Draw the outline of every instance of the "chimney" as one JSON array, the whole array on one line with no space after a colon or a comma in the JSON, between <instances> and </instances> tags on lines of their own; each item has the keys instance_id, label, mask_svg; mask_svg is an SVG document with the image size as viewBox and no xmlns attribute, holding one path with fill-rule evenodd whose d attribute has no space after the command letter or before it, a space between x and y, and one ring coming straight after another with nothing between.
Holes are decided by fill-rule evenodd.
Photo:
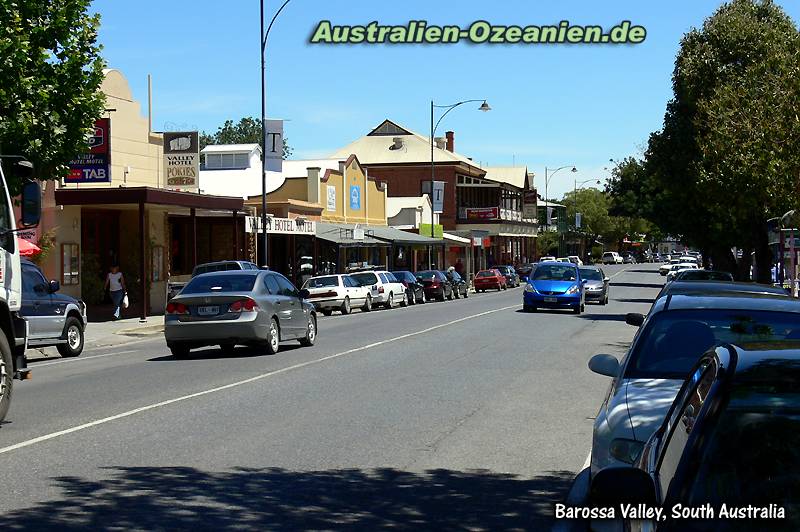
<instances>
[{"instance_id":1,"label":"chimney","mask_svg":"<svg viewBox=\"0 0 800 532\"><path fill-rule=\"evenodd\" d=\"M454 132L452 131L447 131L446 134L446 149L451 152L454 152Z\"/></svg>"},{"instance_id":2,"label":"chimney","mask_svg":"<svg viewBox=\"0 0 800 532\"><path fill-rule=\"evenodd\" d=\"M310 203L320 203L320 173L321 169L318 167L307 167L307 201Z\"/></svg>"},{"instance_id":3,"label":"chimney","mask_svg":"<svg viewBox=\"0 0 800 532\"><path fill-rule=\"evenodd\" d=\"M445 149L447 140L443 137L435 137L434 140L435 146L440 149Z\"/></svg>"}]
</instances>

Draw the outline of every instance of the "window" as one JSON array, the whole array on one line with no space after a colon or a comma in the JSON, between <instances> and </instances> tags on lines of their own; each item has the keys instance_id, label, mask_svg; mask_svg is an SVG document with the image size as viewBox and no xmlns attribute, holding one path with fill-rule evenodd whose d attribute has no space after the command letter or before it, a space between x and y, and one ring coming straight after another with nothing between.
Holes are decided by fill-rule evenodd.
<instances>
[{"instance_id":1,"label":"window","mask_svg":"<svg viewBox=\"0 0 800 532\"><path fill-rule=\"evenodd\" d=\"M153 246L152 250L151 265L151 281L162 281L164 277L164 269L163 265L164 259L164 250L163 246Z\"/></svg>"},{"instance_id":2,"label":"window","mask_svg":"<svg viewBox=\"0 0 800 532\"><path fill-rule=\"evenodd\" d=\"M227 274L220 275L209 274L193 278L180 293L185 294L212 292L249 292L253 289L257 276L250 274L245 275Z\"/></svg>"},{"instance_id":3,"label":"window","mask_svg":"<svg viewBox=\"0 0 800 532\"><path fill-rule=\"evenodd\" d=\"M61 245L62 267L62 285L75 285L79 284L80 265L79 248L79 244L70 243L66 243Z\"/></svg>"},{"instance_id":4,"label":"window","mask_svg":"<svg viewBox=\"0 0 800 532\"><path fill-rule=\"evenodd\" d=\"M361 273L352 274L351 277L357 281L361 286L367 286L377 284L378 280L377 276L373 273L369 272Z\"/></svg>"},{"instance_id":5,"label":"window","mask_svg":"<svg viewBox=\"0 0 800 532\"><path fill-rule=\"evenodd\" d=\"M274 277L280 289L280 295L291 297L297 297L297 291L290 281L281 275L275 273Z\"/></svg>"},{"instance_id":6,"label":"window","mask_svg":"<svg viewBox=\"0 0 800 532\"><path fill-rule=\"evenodd\" d=\"M272 295L279 295L280 291L280 287L279 287L274 275L266 275L264 281L268 291Z\"/></svg>"},{"instance_id":7,"label":"window","mask_svg":"<svg viewBox=\"0 0 800 532\"><path fill-rule=\"evenodd\" d=\"M22 269L23 277L22 289L24 299L31 298L36 296L45 294L46 292L47 281L36 267L24 265Z\"/></svg>"},{"instance_id":8,"label":"window","mask_svg":"<svg viewBox=\"0 0 800 532\"><path fill-rule=\"evenodd\" d=\"M250 168L249 153L214 153L205 155L205 169L243 169Z\"/></svg>"},{"instance_id":9,"label":"window","mask_svg":"<svg viewBox=\"0 0 800 532\"><path fill-rule=\"evenodd\" d=\"M325 277L320 277L314 278L307 280L305 284L305 288L315 288L332 287L336 287L340 286L338 276L327 276Z\"/></svg>"}]
</instances>

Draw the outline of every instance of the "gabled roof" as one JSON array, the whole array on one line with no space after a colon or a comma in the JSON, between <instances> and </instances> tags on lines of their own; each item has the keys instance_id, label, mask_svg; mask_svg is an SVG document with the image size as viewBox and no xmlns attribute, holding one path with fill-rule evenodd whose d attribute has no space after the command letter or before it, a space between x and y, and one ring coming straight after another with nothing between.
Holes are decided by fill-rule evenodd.
<instances>
[{"instance_id":1,"label":"gabled roof","mask_svg":"<svg viewBox=\"0 0 800 532\"><path fill-rule=\"evenodd\" d=\"M253 143L251 144L226 144L208 145L202 149L200 153L250 153L256 150L261 151L259 144Z\"/></svg>"},{"instance_id":2,"label":"gabled roof","mask_svg":"<svg viewBox=\"0 0 800 532\"><path fill-rule=\"evenodd\" d=\"M486 174L483 179L499 183L508 184L521 189L529 189L528 172L526 167L513 167L484 167Z\"/></svg>"},{"instance_id":3,"label":"gabled roof","mask_svg":"<svg viewBox=\"0 0 800 532\"><path fill-rule=\"evenodd\" d=\"M430 163L431 158L429 137L424 136L402 127L389 120L386 120L368 134L333 152L330 157L347 157L351 154L356 154L360 162L365 165ZM479 176L485 172L480 166L465 156L445 149L434 147L434 162L441 164L461 164L472 168ZM394 145L394 137L402 139L402 146L398 148Z\"/></svg>"},{"instance_id":4,"label":"gabled roof","mask_svg":"<svg viewBox=\"0 0 800 532\"><path fill-rule=\"evenodd\" d=\"M398 215L402 210L410 208L415 209L419 208L423 209L426 205L429 209L431 205L428 194L422 194L421 196L415 197L386 197L386 214L388 219Z\"/></svg>"}]
</instances>

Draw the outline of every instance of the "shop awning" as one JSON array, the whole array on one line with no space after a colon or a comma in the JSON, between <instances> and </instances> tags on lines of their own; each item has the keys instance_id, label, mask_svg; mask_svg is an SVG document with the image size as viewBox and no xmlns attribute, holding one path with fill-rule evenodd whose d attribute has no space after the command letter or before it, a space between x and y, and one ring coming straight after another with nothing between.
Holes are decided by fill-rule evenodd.
<instances>
[{"instance_id":1,"label":"shop awning","mask_svg":"<svg viewBox=\"0 0 800 532\"><path fill-rule=\"evenodd\" d=\"M365 231L364 239L355 239L354 234L355 224L345 224L322 222L316 222L316 237L323 240L345 247L368 246L389 246L388 242L381 240L375 238L369 234L372 228L371 226L358 226Z\"/></svg>"},{"instance_id":2,"label":"shop awning","mask_svg":"<svg viewBox=\"0 0 800 532\"><path fill-rule=\"evenodd\" d=\"M431 238L420 234L412 233L392 227L384 226L367 226L374 237L385 241L391 242L397 245L441 245L445 243L441 240Z\"/></svg>"},{"instance_id":3,"label":"shop awning","mask_svg":"<svg viewBox=\"0 0 800 532\"><path fill-rule=\"evenodd\" d=\"M450 233L444 232L443 234L444 240L451 244L461 245L468 246L472 245L472 239L455 235Z\"/></svg>"},{"instance_id":4,"label":"shop awning","mask_svg":"<svg viewBox=\"0 0 800 532\"><path fill-rule=\"evenodd\" d=\"M136 204L160 205L213 210L243 211L243 199L239 197L216 196L147 187L103 188L62 188L55 191L56 205L113 205Z\"/></svg>"}]
</instances>

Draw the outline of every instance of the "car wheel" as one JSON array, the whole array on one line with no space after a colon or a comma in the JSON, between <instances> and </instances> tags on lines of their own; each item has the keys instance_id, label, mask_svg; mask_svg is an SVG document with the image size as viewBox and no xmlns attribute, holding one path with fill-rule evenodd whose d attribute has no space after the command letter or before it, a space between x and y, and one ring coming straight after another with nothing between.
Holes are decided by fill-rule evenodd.
<instances>
[{"instance_id":1,"label":"car wheel","mask_svg":"<svg viewBox=\"0 0 800 532\"><path fill-rule=\"evenodd\" d=\"M523 312L532 312L534 311L534 307L531 305L523 304Z\"/></svg>"},{"instance_id":2,"label":"car wheel","mask_svg":"<svg viewBox=\"0 0 800 532\"><path fill-rule=\"evenodd\" d=\"M362 311L366 312L370 312L372 309L372 299L371 294L368 294L365 303L362 307Z\"/></svg>"},{"instance_id":3,"label":"car wheel","mask_svg":"<svg viewBox=\"0 0 800 532\"><path fill-rule=\"evenodd\" d=\"M4 419L10 406L13 387L13 361L12 352L5 336L0 334L0 422Z\"/></svg>"},{"instance_id":4,"label":"car wheel","mask_svg":"<svg viewBox=\"0 0 800 532\"><path fill-rule=\"evenodd\" d=\"M404 291L403 296L403 297L400 303L400 306L403 307L407 307L408 305L407 295Z\"/></svg>"},{"instance_id":5,"label":"car wheel","mask_svg":"<svg viewBox=\"0 0 800 532\"><path fill-rule=\"evenodd\" d=\"M332 315L332 309L328 308L325 308L320 311L324 314L322 315L328 316Z\"/></svg>"},{"instance_id":6,"label":"car wheel","mask_svg":"<svg viewBox=\"0 0 800 532\"><path fill-rule=\"evenodd\" d=\"M577 314L581 314L581 305L577 305L577 306L573 308L573 313Z\"/></svg>"},{"instance_id":7,"label":"car wheel","mask_svg":"<svg viewBox=\"0 0 800 532\"><path fill-rule=\"evenodd\" d=\"M420 304L422 304L426 303L425 293L424 290L420 293L419 297L415 298L415 301Z\"/></svg>"},{"instance_id":8,"label":"car wheel","mask_svg":"<svg viewBox=\"0 0 800 532\"><path fill-rule=\"evenodd\" d=\"M280 336L279 328L275 318L271 318L268 333L266 349L268 354L272 355L277 353L279 348Z\"/></svg>"},{"instance_id":9,"label":"car wheel","mask_svg":"<svg viewBox=\"0 0 800 532\"><path fill-rule=\"evenodd\" d=\"M235 348L235 344L233 343L222 343L224 344L220 344L220 348L223 354L227 356L234 354Z\"/></svg>"},{"instance_id":10,"label":"car wheel","mask_svg":"<svg viewBox=\"0 0 800 532\"><path fill-rule=\"evenodd\" d=\"M69 317L66 321L64 330L67 343L57 345L57 349L62 357L76 357L80 355L84 346L84 333L82 324L76 317Z\"/></svg>"},{"instance_id":11,"label":"car wheel","mask_svg":"<svg viewBox=\"0 0 800 532\"><path fill-rule=\"evenodd\" d=\"M346 315L350 313L351 311L351 307L350 300L348 296L346 296L340 308L340 311L342 315Z\"/></svg>"},{"instance_id":12,"label":"car wheel","mask_svg":"<svg viewBox=\"0 0 800 532\"><path fill-rule=\"evenodd\" d=\"M394 306L393 293L390 292L387 302L385 304L385 308L388 309L392 309Z\"/></svg>"},{"instance_id":13,"label":"car wheel","mask_svg":"<svg viewBox=\"0 0 800 532\"><path fill-rule=\"evenodd\" d=\"M447 297L448 300L453 300L454 296L452 288L448 296Z\"/></svg>"},{"instance_id":14,"label":"car wheel","mask_svg":"<svg viewBox=\"0 0 800 532\"><path fill-rule=\"evenodd\" d=\"M454 298L456 299L460 299L460 292L458 288L457 288L453 291L454 293Z\"/></svg>"},{"instance_id":15,"label":"car wheel","mask_svg":"<svg viewBox=\"0 0 800 532\"><path fill-rule=\"evenodd\" d=\"M468 298L469 289L467 288L465 288L463 296L464 298Z\"/></svg>"},{"instance_id":16,"label":"car wheel","mask_svg":"<svg viewBox=\"0 0 800 532\"><path fill-rule=\"evenodd\" d=\"M317 333L316 319L313 315L309 315L306 334L305 337L299 340L300 344L305 347L309 347L314 345Z\"/></svg>"},{"instance_id":17,"label":"car wheel","mask_svg":"<svg viewBox=\"0 0 800 532\"><path fill-rule=\"evenodd\" d=\"M608 295L606 295L600 300L600 304L603 305L607 305L608 303Z\"/></svg>"},{"instance_id":18,"label":"car wheel","mask_svg":"<svg viewBox=\"0 0 800 532\"><path fill-rule=\"evenodd\" d=\"M177 359L184 359L188 358L190 353L190 349L186 346L182 344L172 344L168 346L173 357Z\"/></svg>"}]
</instances>

